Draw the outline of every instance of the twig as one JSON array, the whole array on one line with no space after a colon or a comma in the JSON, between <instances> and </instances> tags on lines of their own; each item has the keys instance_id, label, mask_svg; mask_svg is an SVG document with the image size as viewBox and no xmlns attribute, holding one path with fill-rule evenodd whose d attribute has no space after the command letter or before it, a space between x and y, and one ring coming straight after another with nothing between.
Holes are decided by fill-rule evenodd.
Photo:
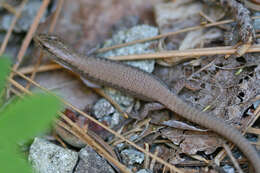
<instances>
[{"instance_id":1,"label":"twig","mask_svg":"<svg viewBox=\"0 0 260 173\"><path fill-rule=\"evenodd\" d=\"M252 133L258 135L260 135L260 129L251 127L247 129L247 133Z\"/></svg>"},{"instance_id":2,"label":"twig","mask_svg":"<svg viewBox=\"0 0 260 173\"><path fill-rule=\"evenodd\" d=\"M22 93L11 87L10 90L11 92L20 97L22 96Z\"/></svg>"},{"instance_id":3,"label":"twig","mask_svg":"<svg viewBox=\"0 0 260 173\"><path fill-rule=\"evenodd\" d=\"M80 127L79 127L81 132L84 133L86 133L94 140L100 145L109 153L116 159L117 159L117 157L115 153L111 147L111 146L107 144L104 140L95 133L93 131L89 130L86 131L86 130ZM73 128L72 128L65 123L59 120L56 120L56 124L55 129L59 128L60 129L58 135L61 135L61 137L70 138L69 136L71 134L75 136L78 136L74 134L76 133ZM66 116L67 117L64 113L62 116ZM74 123L77 125L79 124ZM78 137L77 140L79 140ZM65 130L65 134L64 132ZM62 132L62 136L61 134ZM67 135L68 133L69 135Z\"/></svg>"},{"instance_id":4,"label":"twig","mask_svg":"<svg viewBox=\"0 0 260 173\"><path fill-rule=\"evenodd\" d=\"M240 167L237 161L234 157L229 146L227 144L223 144L224 149L225 149L227 154L232 162L234 166L238 172L239 173L244 173Z\"/></svg>"},{"instance_id":5,"label":"twig","mask_svg":"<svg viewBox=\"0 0 260 173\"><path fill-rule=\"evenodd\" d=\"M15 16L17 12L14 7L6 2L0 2L0 6L1 6L11 13L13 13Z\"/></svg>"},{"instance_id":6,"label":"twig","mask_svg":"<svg viewBox=\"0 0 260 173\"><path fill-rule=\"evenodd\" d=\"M152 159L150 165L150 170L153 170L155 165L156 161L155 159ZM154 154L156 157L159 153L160 148L158 147L156 147L155 150Z\"/></svg>"},{"instance_id":7,"label":"twig","mask_svg":"<svg viewBox=\"0 0 260 173\"><path fill-rule=\"evenodd\" d=\"M67 146L57 134L54 130L52 134L56 140L65 148L69 148Z\"/></svg>"},{"instance_id":8,"label":"twig","mask_svg":"<svg viewBox=\"0 0 260 173\"><path fill-rule=\"evenodd\" d=\"M135 128L128 131L121 135L123 136L127 139L129 139L133 136L137 134L136 133L143 131L140 127L135 127ZM123 139L119 139L115 138L108 143L114 146L118 145L119 144L124 142L124 141Z\"/></svg>"},{"instance_id":9,"label":"twig","mask_svg":"<svg viewBox=\"0 0 260 173\"><path fill-rule=\"evenodd\" d=\"M185 59L189 58L190 59L196 57L202 56L219 55L232 54L236 53L237 49L236 49L231 46L226 46L222 47L218 47L204 48L193 49L181 50L177 50L162 52L152 53L133 55L119 56L109 57L109 59L116 60L133 60L148 59L152 59L171 58L175 58L184 57ZM257 45L252 45L247 51L247 53L260 52L260 44L255 44Z\"/></svg>"},{"instance_id":10,"label":"twig","mask_svg":"<svg viewBox=\"0 0 260 173\"><path fill-rule=\"evenodd\" d=\"M39 68L37 68L37 72L42 72L54 70L61 69L62 69L64 68L57 64L49 64L45 65L39 66ZM34 68L35 67L30 66L28 67L24 67L19 69L18 71L23 74L29 74L33 72ZM15 73L14 75L16 75Z\"/></svg>"},{"instance_id":11,"label":"twig","mask_svg":"<svg viewBox=\"0 0 260 173\"><path fill-rule=\"evenodd\" d=\"M253 0L244 0L244 2L245 6L256 11L260 11L260 5L256 3L250 2Z\"/></svg>"},{"instance_id":12,"label":"twig","mask_svg":"<svg viewBox=\"0 0 260 173\"><path fill-rule=\"evenodd\" d=\"M58 3L58 4L53 17L49 30L49 32L53 32L55 28L57 21L58 18L61 12L62 6L63 8L64 0L59 0Z\"/></svg>"},{"instance_id":13,"label":"twig","mask_svg":"<svg viewBox=\"0 0 260 173\"><path fill-rule=\"evenodd\" d=\"M214 65L216 60L215 59L213 60L209 63L198 70L190 75L187 79L187 80L191 80L195 74L197 74L203 71L213 65Z\"/></svg>"},{"instance_id":14,"label":"twig","mask_svg":"<svg viewBox=\"0 0 260 173\"><path fill-rule=\"evenodd\" d=\"M14 28L16 23L20 16L23 10L25 5L26 5L27 0L23 0L20 6L17 11L16 13L15 11L15 15L8 30L7 34L6 34L1 46L0 51L0 57L4 52L5 50L7 45L12 32Z\"/></svg>"},{"instance_id":15,"label":"twig","mask_svg":"<svg viewBox=\"0 0 260 173\"><path fill-rule=\"evenodd\" d=\"M217 21L215 21L204 13L205 12L201 11L198 13L209 22L211 23L215 23ZM221 25L217 25L217 27L221 28L219 29L227 30L227 28Z\"/></svg>"},{"instance_id":16,"label":"twig","mask_svg":"<svg viewBox=\"0 0 260 173\"><path fill-rule=\"evenodd\" d=\"M209 165L209 164L205 162L199 161L195 160L197 161L187 161L175 164L177 165L175 166L186 167L204 167ZM224 160L226 161L222 161L220 165L231 164L233 163L229 160ZM245 159L240 159L237 161L241 164L246 164L247 162L247 160Z\"/></svg>"},{"instance_id":17,"label":"twig","mask_svg":"<svg viewBox=\"0 0 260 173\"><path fill-rule=\"evenodd\" d=\"M57 22L57 20L60 14L63 4L64 0L59 0L59 2L54 14L53 21L52 19L51 25L49 29L49 33L52 33L54 30L55 26ZM30 78L33 79L34 79L38 68L39 67L43 57L43 52L41 49L40 54L39 58L38 58L36 63L34 67L34 69L32 73ZM31 84L32 83L28 83L26 87L28 90L29 88Z\"/></svg>"},{"instance_id":18,"label":"twig","mask_svg":"<svg viewBox=\"0 0 260 173\"><path fill-rule=\"evenodd\" d=\"M178 31L172 32L167 33L158 35L153 37L147 38L148 39L137 40L130 42L116 45L109 47L99 49L94 52L95 53L101 53L118 48L124 47L132 45L139 43L141 43L158 39L164 38L170 36L176 35L178 34L187 32L192 31L209 27L218 26L218 25L227 24L235 21L231 19L230 20L226 20L212 23L203 25L200 25L192 27L185 28ZM254 19L259 19L260 17L260 16L255 16L251 18Z\"/></svg>"},{"instance_id":19,"label":"twig","mask_svg":"<svg viewBox=\"0 0 260 173\"><path fill-rule=\"evenodd\" d=\"M144 167L145 169L149 169L148 168L150 161L150 157L146 155L145 154ZM143 144L145 145L145 149L148 153L149 152L149 148L150 148L148 143Z\"/></svg>"},{"instance_id":20,"label":"twig","mask_svg":"<svg viewBox=\"0 0 260 173\"><path fill-rule=\"evenodd\" d=\"M78 137L80 139L85 142L93 148L97 152L102 156L108 160L110 162L118 167L122 172L127 173L131 173L131 171L113 157L105 150L94 140L87 134L82 132L80 128L74 123L68 117L61 113L59 113L64 120L75 130L72 131L76 133L73 134Z\"/></svg>"},{"instance_id":21,"label":"twig","mask_svg":"<svg viewBox=\"0 0 260 173\"><path fill-rule=\"evenodd\" d=\"M22 61L24 55L31 40L33 35L36 30L41 18L42 17L44 13L46 8L48 5L50 1L51 0L44 0L34 20L34 21L30 27L29 31L28 31L26 36L24 40L23 41L22 45L17 56L17 61L13 67L13 70L17 70L17 69ZM12 72L10 76L12 79L12 74L13 76Z\"/></svg>"}]
</instances>

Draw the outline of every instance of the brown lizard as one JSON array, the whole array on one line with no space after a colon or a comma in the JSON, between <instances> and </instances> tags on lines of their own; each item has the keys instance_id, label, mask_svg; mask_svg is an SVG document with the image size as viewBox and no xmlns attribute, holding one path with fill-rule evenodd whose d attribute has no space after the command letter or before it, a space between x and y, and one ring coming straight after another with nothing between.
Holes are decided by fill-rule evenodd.
<instances>
[{"instance_id":1,"label":"brown lizard","mask_svg":"<svg viewBox=\"0 0 260 173\"><path fill-rule=\"evenodd\" d=\"M41 34L34 37L36 44L55 61L64 67L78 74L82 77L100 84L112 87L121 91L126 92L138 98L149 101L156 101L162 104L169 109L177 113L188 120L210 129L236 144L239 148L252 164L256 173L260 173L260 157L255 149L241 134L237 129L227 124L222 120L208 114L200 111L189 105L176 96L165 84L154 76L136 68L118 62L100 58L83 56L77 53L60 39L57 36L44 34Z\"/></svg>"}]
</instances>

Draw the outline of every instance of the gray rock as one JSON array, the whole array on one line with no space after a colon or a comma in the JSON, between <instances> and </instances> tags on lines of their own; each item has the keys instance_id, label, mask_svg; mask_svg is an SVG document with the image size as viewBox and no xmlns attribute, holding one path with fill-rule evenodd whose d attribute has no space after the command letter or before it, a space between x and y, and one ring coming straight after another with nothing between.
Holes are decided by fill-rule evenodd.
<instances>
[{"instance_id":1,"label":"gray rock","mask_svg":"<svg viewBox=\"0 0 260 173\"><path fill-rule=\"evenodd\" d=\"M235 169L232 167L228 165L224 165L223 168L226 173L235 173Z\"/></svg>"},{"instance_id":2,"label":"gray rock","mask_svg":"<svg viewBox=\"0 0 260 173\"><path fill-rule=\"evenodd\" d=\"M29 154L29 161L33 164L31 165L35 168L36 172L43 173L72 173L73 170L76 164L78 159L78 155L77 152L72 151L68 149L65 149L61 147L51 143L49 141L39 138L35 138L33 143L30 147Z\"/></svg>"},{"instance_id":3,"label":"gray rock","mask_svg":"<svg viewBox=\"0 0 260 173\"><path fill-rule=\"evenodd\" d=\"M84 148L80 150L79 155L80 159L75 171L75 173L114 173L114 171L111 166L107 163L107 161L95 152L92 148L87 146L87 147Z\"/></svg>"},{"instance_id":4,"label":"gray rock","mask_svg":"<svg viewBox=\"0 0 260 173\"><path fill-rule=\"evenodd\" d=\"M253 25L255 30L259 30L260 28L260 19L256 19L254 20L253 21ZM256 12L255 11L254 16L260 16L260 12ZM260 41L260 40L258 37L257 40L258 44Z\"/></svg>"},{"instance_id":5,"label":"gray rock","mask_svg":"<svg viewBox=\"0 0 260 173\"><path fill-rule=\"evenodd\" d=\"M104 99L101 99L97 101L93 108L93 111L96 118L98 118L99 121L104 121L112 128L119 123L121 118L122 118L120 114L108 101Z\"/></svg>"},{"instance_id":6,"label":"gray rock","mask_svg":"<svg viewBox=\"0 0 260 173\"><path fill-rule=\"evenodd\" d=\"M42 3L40 0L30 0L25 6L21 15L14 28L14 31L18 33L28 31L29 28L33 21L33 20L37 13ZM0 18L0 29L3 30L8 30L9 26L10 27L13 17L14 17L13 14L7 13ZM41 20L42 21L44 21L46 16L46 12L45 14Z\"/></svg>"},{"instance_id":7,"label":"gray rock","mask_svg":"<svg viewBox=\"0 0 260 173\"><path fill-rule=\"evenodd\" d=\"M123 109L133 105L134 101L134 98L128 95L123 94L120 92L114 89L107 87L105 87L104 90L105 93L107 94L115 101L120 105L121 105L123 110L125 110Z\"/></svg>"},{"instance_id":8,"label":"gray rock","mask_svg":"<svg viewBox=\"0 0 260 173\"><path fill-rule=\"evenodd\" d=\"M104 47L109 47L113 45L124 43L147 38L152 37L158 35L158 29L155 27L150 26L146 25L139 25L134 27L133 27L128 30L122 30L117 33L117 34L113 35L112 39L108 40L104 43ZM127 55L136 54L151 53L155 52L155 50L149 47L153 47L150 45L153 44L157 42L158 41L151 41L149 42L141 43L129 46L116 49L107 52L103 54L100 54L100 56L106 58L112 56ZM137 61L126 61L124 62L128 64L139 68L143 70L151 73L153 71L154 67L154 60L139 60Z\"/></svg>"},{"instance_id":9,"label":"gray rock","mask_svg":"<svg viewBox=\"0 0 260 173\"><path fill-rule=\"evenodd\" d=\"M260 28L260 19L257 19L253 20L253 25L255 29L255 30L259 30ZM256 12L255 14L254 12L254 16L260 16L260 12Z\"/></svg>"},{"instance_id":10,"label":"gray rock","mask_svg":"<svg viewBox=\"0 0 260 173\"><path fill-rule=\"evenodd\" d=\"M132 165L136 163L139 164L141 164L144 160L144 155L143 153L133 149L126 149L122 151L121 154L123 162L128 165Z\"/></svg>"},{"instance_id":11,"label":"gray rock","mask_svg":"<svg viewBox=\"0 0 260 173\"><path fill-rule=\"evenodd\" d=\"M123 121L123 118L118 111L115 111L112 115L104 116L105 117L99 120L104 121L110 126L108 127L111 127L112 128L119 124L122 119Z\"/></svg>"},{"instance_id":12,"label":"gray rock","mask_svg":"<svg viewBox=\"0 0 260 173\"><path fill-rule=\"evenodd\" d=\"M136 172L137 173L152 173L154 172L148 169L142 169Z\"/></svg>"},{"instance_id":13,"label":"gray rock","mask_svg":"<svg viewBox=\"0 0 260 173\"><path fill-rule=\"evenodd\" d=\"M111 128L112 128L120 122L123 118L120 114L108 101L104 99L99 99L101 100L97 101L93 108L93 112L95 116L96 117L100 120L98 121L106 121ZM126 110L131 111L132 108L134 104L134 98L127 96L116 90L111 88L105 87L104 90L105 93L109 95L112 99L120 105L122 110L124 111Z\"/></svg>"},{"instance_id":14,"label":"gray rock","mask_svg":"<svg viewBox=\"0 0 260 173\"><path fill-rule=\"evenodd\" d=\"M115 110L113 106L106 100L105 99L101 99L97 101L93 107L95 117L99 119L104 117L105 115L109 115L115 112Z\"/></svg>"}]
</instances>

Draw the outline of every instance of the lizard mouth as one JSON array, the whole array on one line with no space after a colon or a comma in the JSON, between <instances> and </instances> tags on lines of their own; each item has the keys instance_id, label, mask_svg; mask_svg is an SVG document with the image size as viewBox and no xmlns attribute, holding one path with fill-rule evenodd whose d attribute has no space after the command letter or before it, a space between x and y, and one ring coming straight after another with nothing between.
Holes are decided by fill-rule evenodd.
<instances>
[{"instance_id":1,"label":"lizard mouth","mask_svg":"<svg viewBox=\"0 0 260 173\"><path fill-rule=\"evenodd\" d=\"M60 40L57 36L53 35L41 34L39 34L35 36L34 35L33 39L37 47L41 48L48 56L52 60L64 67L72 71L71 64L68 62L69 60L63 57L67 57L62 55L66 55L66 53L67 47L62 44L62 40ZM57 56L57 54L61 55L60 56ZM59 53L57 53L58 51ZM57 47L59 48L56 48ZM60 48L62 49L59 49Z\"/></svg>"},{"instance_id":2,"label":"lizard mouth","mask_svg":"<svg viewBox=\"0 0 260 173\"><path fill-rule=\"evenodd\" d=\"M33 38L34 44L35 42L36 47L43 48L43 45L40 40L39 35L35 35Z\"/></svg>"},{"instance_id":3,"label":"lizard mouth","mask_svg":"<svg viewBox=\"0 0 260 173\"><path fill-rule=\"evenodd\" d=\"M46 55L54 56L56 55L52 54L52 51L48 51L46 50L50 50L48 45L44 44L47 42L43 41L47 39L45 39L43 34L40 34L35 36L34 35L33 39L36 46L37 47L41 49L42 50L48 54Z\"/></svg>"},{"instance_id":4,"label":"lizard mouth","mask_svg":"<svg viewBox=\"0 0 260 173\"><path fill-rule=\"evenodd\" d=\"M59 40L57 36L53 35L45 34L38 34L34 36L33 39L37 46L41 48L50 49L51 46L55 44L56 45L57 43L58 45L61 40Z\"/></svg>"}]
</instances>

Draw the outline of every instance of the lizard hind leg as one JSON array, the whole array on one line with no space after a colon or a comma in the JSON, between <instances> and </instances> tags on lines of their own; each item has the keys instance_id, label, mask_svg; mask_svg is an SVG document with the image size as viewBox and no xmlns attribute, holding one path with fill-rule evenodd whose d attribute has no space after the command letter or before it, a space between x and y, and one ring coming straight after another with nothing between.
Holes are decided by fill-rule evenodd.
<instances>
[{"instance_id":1,"label":"lizard hind leg","mask_svg":"<svg viewBox=\"0 0 260 173\"><path fill-rule=\"evenodd\" d=\"M164 109L167 108L163 105L157 102L151 102L147 103L143 106L139 112L133 111L131 112L129 116L134 119L141 120L145 119L151 111L155 111Z\"/></svg>"}]
</instances>

